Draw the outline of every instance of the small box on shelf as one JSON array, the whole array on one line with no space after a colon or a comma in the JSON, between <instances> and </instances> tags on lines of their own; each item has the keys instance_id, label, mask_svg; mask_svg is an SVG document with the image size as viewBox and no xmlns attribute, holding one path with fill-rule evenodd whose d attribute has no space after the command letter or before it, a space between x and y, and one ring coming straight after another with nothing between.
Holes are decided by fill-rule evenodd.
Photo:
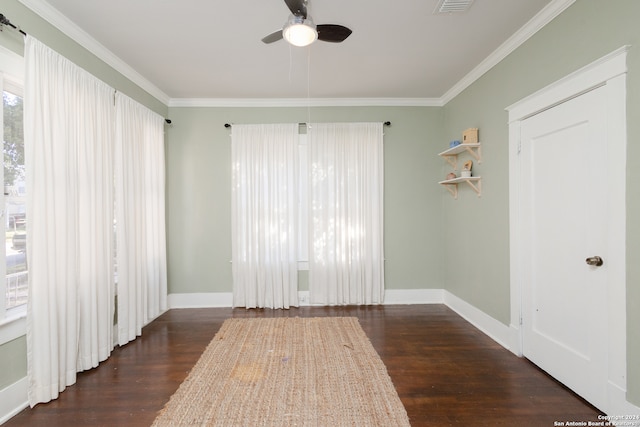
<instances>
[{"instance_id":1,"label":"small box on shelf","mask_svg":"<svg viewBox=\"0 0 640 427\"><path fill-rule=\"evenodd\" d=\"M479 142L478 135L478 128L469 128L463 132L462 141L463 144L474 144Z\"/></svg>"}]
</instances>

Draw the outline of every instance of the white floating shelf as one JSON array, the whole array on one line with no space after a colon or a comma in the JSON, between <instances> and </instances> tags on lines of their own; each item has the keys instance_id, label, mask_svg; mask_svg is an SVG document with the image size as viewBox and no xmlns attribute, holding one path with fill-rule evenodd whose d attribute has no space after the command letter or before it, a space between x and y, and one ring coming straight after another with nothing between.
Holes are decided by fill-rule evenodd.
<instances>
[{"instance_id":1,"label":"white floating shelf","mask_svg":"<svg viewBox=\"0 0 640 427\"><path fill-rule=\"evenodd\" d=\"M481 143L460 144L454 147L448 149L438 154L442 157L455 169L457 169L457 155L466 151L473 157L475 158L478 163L482 163Z\"/></svg>"},{"instance_id":2,"label":"white floating shelf","mask_svg":"<svg viewBox=\"0 0 640 427\"><path fill-rule=\"evenodd\" d=\"M457 199L458 191L458 184L463 183L467 183L478 195L479 198L482 192L481 180L481 176L473 176L471 177L459 177L452 179L441 181L440 180L439 184L444 185L446 189L450 192L455 199Z\"/></svg>"}]
</instances>

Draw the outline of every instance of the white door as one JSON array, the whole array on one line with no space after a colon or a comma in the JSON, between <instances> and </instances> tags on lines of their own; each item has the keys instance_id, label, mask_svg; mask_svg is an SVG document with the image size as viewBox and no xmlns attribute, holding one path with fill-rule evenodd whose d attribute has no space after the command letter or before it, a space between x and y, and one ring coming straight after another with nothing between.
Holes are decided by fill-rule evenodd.
<instances>
[{"instance_id":1,"label":"white door","mask_svg":"<svg viewBox=\"0 0 640 427\"><path fill-rule=\"evenodd\" d=\"M522 295L523 355L597 407L605 409L607 397L607 247L608 209L625 209L608 205L606 90L598 88L523 120L521 126L522 203L523 251L522 263L523 281ZM602 266L588 265L587 258L602 257Z\"/></svg>"}]
</instances>

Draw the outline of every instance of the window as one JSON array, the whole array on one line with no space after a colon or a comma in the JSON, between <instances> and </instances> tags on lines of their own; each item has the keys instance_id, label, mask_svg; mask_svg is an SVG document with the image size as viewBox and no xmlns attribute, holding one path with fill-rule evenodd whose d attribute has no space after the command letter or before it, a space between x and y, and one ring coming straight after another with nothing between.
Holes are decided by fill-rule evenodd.
<instances>
[{"instance_id":1,"label":"window","mask_svg":"<svg viewBox=\"0 0 640 427\"><path fill-rule=\"evenodd\" d=\"M3 92L3 143L4 165L3 183L4 193L4 210L5 252L6 266L5 309L8 310L25 305L27 301L27 288L26 235L26 203L25 180L23 124L23 100L16 90L6 89Z\"/></svg>"},{"instance_id":2,"label":"window","mask_svg":"<svg viewBox=\"0 0 640 427\"><path fill-rule=\"evenodd\" d=\"M3 147L3 170L0 186L3 190L0 194L1 231L5 237L4 244L0 245L0 257L5 260L0 262L0 276L4 276L5 280L0 280L0 291L2 295L0 302L0 325L7 319L18 317L26 312L28 285L28 272L26 256L26 191L24 157L23 106L22 75L23 59L17 55L2 48L0 52L0 88L2 92L3 103L0 111Z\"/></svg>"},{"instance_id":3,"label":"window","mask_svg":"<svg viewBox=\"0 0 640 427\"><path fill-rule=\"evenodd\" d=\"M234 286L234 307L258 307L286 308L298 305L298 270L309 270L309 285L311 302L329 305L354 304L378 304L384 300L383 216L383 169L382 123L322 123L307 129L308 135L299 135L298 124L236 125L232 133L232 264Z\"/></svg>"}]
</instances>

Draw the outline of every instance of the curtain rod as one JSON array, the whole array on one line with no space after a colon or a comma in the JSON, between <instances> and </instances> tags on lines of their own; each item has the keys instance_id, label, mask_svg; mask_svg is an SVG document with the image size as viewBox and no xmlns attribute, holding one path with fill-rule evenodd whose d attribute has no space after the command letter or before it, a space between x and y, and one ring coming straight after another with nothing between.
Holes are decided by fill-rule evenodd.
<instances>
[{"instance_id":1,"label":"curtain rod","mask_svg":"<svg viewBox=\"0 0 640 427\"><path fill-rule=\"evenodd\" d=\"M391 122L390 121L386 121L382 123L384 124L382 125L387 126L391 126ZM224 125L225 128L230 128L234 124L226 123ZM297 124L300 126L306 126L309 124L301 122Z\"/></svg>"},{"instance_id":2,"label":"curtain rod","mask_svg":"<svg viewBox=\"0 0 640 427\"><path fill-rule=\"evenodd\" d=\"M5 25L17 30L23 35L25 36L28 34L22 30L10 22L11 21L2 14L0 14L0 25Z\"/></svg>"}]
</instances>

